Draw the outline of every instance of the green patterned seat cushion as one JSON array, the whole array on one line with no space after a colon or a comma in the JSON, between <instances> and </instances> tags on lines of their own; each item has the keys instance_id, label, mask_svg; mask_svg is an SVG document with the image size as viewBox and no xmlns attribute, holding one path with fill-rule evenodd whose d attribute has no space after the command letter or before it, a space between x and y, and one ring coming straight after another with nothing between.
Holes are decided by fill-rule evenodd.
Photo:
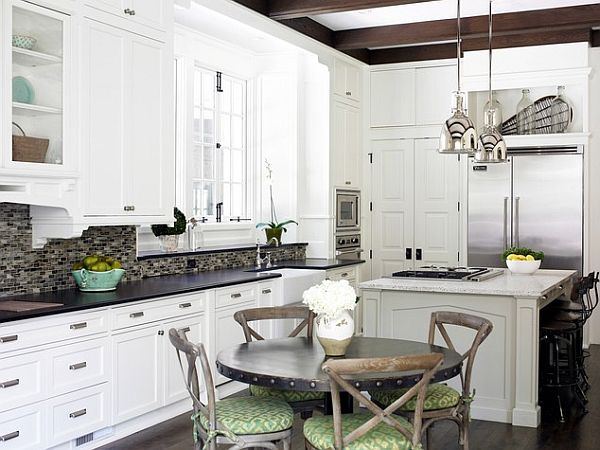
<instances>
[{"instance_id":1,"label":"green patterned seat cushion","mask_svg":"<svg viewBox=\"0 0 600 450\"><path fill-rule=\"evenodd\" d=\"M237 435L248 434L257 434L278 432L286 430L292 427L293 421L293 412L290 406L285 402L281 400L255 397L236 397L222 400L216 403L216 412L217 420L230 431ZM201 414L200 419L201 426L206 430L208 429L208 418Z\"/></svg>"},{"instance_id":2,"label":"green patterned seat cushion","mask_svg":"<svg viewBox=\"0 0 600 450\"><path fill-rule=\"evenodd\" d=\"M411 440L387 424L381 422L364 435L350 443L344 450L411 450ZM334 448L334 433L333 416L317 416L307 419L304 424L304 436L312 446L320 450L330 449ZM356 414L346 414L342 415L342 429L344 437L374 416L367 413L358 413ZM396 419L412 433L413 427L409 422L400 417L393 417Z\"/></svg>"},{"instance_id":3,"label":"green patterned seat cushion","mask_svg":"<svg viewBox=\"0 0 600 450\"><path fill-rule=\"evenodd\" d=\"M252 396L267 398L277 398L289 402L295 402L315 400L324 400L325 396L325 392L305 391L295 391L278 389L254 385L250 385L250 392Z\"/></svg>"},{"instance_id":4,"label":"green patterned seat cushion","mask_svg":"<svg viewBox=\"0 0 600 450\"><path fill-rule=\"evenodd\" d=\"M424 406L424 410L428 411L449 408L458 405L461 396L459 392L444 384L430 384L428 386ZM373 400L386 407L407 392L408 388L393 390L380 390L369 392ZM402 411L414 411L416 407L416 401L417 397L416 395L398 409Z\"/></svg>"}]
</instances>

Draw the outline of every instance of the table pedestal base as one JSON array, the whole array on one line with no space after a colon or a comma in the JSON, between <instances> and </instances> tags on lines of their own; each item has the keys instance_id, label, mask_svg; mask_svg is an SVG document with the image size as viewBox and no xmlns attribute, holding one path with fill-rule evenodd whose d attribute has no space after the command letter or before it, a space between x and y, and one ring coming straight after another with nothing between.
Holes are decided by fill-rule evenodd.
<instances>
[{"instance_id":1,"label":"table pedestal base","mask_svg":"<svg viewBox=\"0 0 600 450\"><path fill-rule=\"evenodd\" d=\"M349 414L353 413L353 397L346 392L340 392L341 414ZM333 409L331 393L327 391L325 399L325 404L324 415L333 415Z\"/></svg>"}]
</instances>

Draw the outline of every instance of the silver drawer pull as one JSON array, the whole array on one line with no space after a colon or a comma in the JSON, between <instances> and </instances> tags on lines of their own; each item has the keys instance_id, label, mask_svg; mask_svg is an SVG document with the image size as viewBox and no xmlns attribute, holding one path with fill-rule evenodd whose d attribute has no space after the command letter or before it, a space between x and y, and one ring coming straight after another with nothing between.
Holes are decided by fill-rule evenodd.
<instances>
[{"instance_id":1,"label":"silver drawer pull","mask_svg":"<svg viewBox=\"0 0 600 450\"><path fill-rule=\"evenodd\" d=\"M72 371L81 369L87 367L87 362L83 361L85 362L76 363L76 364L69 365L69 370L73 370Z\"/></svg>"},{"instance_id":2,"label":"silver drawer pull","mask_svg":"<svg viewBox=\"0 0 600 450\"><path fill-rule=\"evenodd\" d=\"M2 436L0 436L0 442L5 442L13 439L19 437L20 433L19 431L16 431L12 432Z\"/></svg>"},{"instance_id":3,"label":"silver drawer pull","mask_svg":"<svg viewBox=\"0 0 600 450\"><path fill-rule=\"evenodd\" d=\"M341 277L346 278L344 277L348 277L348 273L343 273L342 272Z\"/></svg>"},{"instance_id":4,"label":"silver drawer pull","mask_svg":"<svg viewBox=\"0 0 600 450\"><path fill-rule=\"evenodd\" d=\"M191 307L192 305L192 304L188 302L186 303L179 304L179 308L183 309Z\"/></svg>"},{"instance_id":5,"label":"silver drawer pull","mask_svg":"<svg viewBox=\"0 0 600 450\"><path fill-rule=\"evenodd\" d=\"M85 408L71 413L69 415L70 418L76 418L84 415L87 414L87 410Z\"/></svg>"},{"instance_id":6,"label":"silver drawer pull","mask_svg":"<svg viewBox=\"0 0 600 450\"><path fill-rule=\"evenodd\" d=\"M192 331L190 329L190 327L185 327L183 328L182 328L179 330L185 333Z\"/></svg>"},{"instance_id":7,"label":"silver drawer pull","mask_svg":"<svg viewBox=\"0 0 600 450\"><path fill-rule=\"evenodd\" d=\"M344 93L348 96L351 96L352 94L352 92L351 91L347 91Z\"/></svg>"},{"instance_id":8,"label":"silver drawer pull","mask_svg":"<svg viewBox=\"0 0 600 450\"><path fill-rule=\"evenodd\" d=\"M560 285L559 284L558 289L562 290L564 288L563 285Z\"/></svg>"},{"instance_id":9,"label":"silver drawer pull","mask_svg":"<svg viewBox=\"0 0 600 450\"><path fill-rule=\"evenodd\" d=\"M18 385L19 385L20 382L19 379L15 379L13 380L12 380L0 383L0 388L4 389L5 388L12 387Z\"/></svg>"},{"instance_id":10,"label":"silver drawer pull","mask_svg":"<svg viewBox=\"0 0 600 450\"><path fill-rule=\"evenodd\" d=\"M238 298L242 297L242 294L240 293L233 293L235 294L231 294L231 298Z\"/></svg>"},{"instance_id":11,"label":"silver drawer pull","mask_svg":"<svg viewBox=\"0 0 600 450\"><path fill-rule=\"evenodd\" d=\"M18 337L18 335L12 335L8 336L0 337L0 343L5 343L15 341L17 341Z\"/></svg>"},{"instance_id":12,"label":"silver drawer pull","mask_svg":"<svg viewBox=\"0 0 600 450\"><path fill-rule=\"evenodd\" d=\"M144 316L144 312L135 312L137 313L132 313L128 316L131 318L137 318L142 317Z\"/></svg>"},{"instance_id":13,"label":"silver drawer pull","mask_svg":"<svg viewBox=\"0 0 600 450\"><path fill-rule=\"evenodd\" d=\"M262 292L264 294L268 294L272 293L272 290L270 289L263 289Z\"/></svg>"},{"instance_id":14,"label":"silver drawer pull","mask_svg":"<svg viewBox=\"0 0 600 450\"><path fill-rule=\"evenodd\" d=\"M81 323L71 324L70 327L71 330L75 330L82 329L86 328L88 326L87 322L83 322Z\"/></svg>"}]
</instances>

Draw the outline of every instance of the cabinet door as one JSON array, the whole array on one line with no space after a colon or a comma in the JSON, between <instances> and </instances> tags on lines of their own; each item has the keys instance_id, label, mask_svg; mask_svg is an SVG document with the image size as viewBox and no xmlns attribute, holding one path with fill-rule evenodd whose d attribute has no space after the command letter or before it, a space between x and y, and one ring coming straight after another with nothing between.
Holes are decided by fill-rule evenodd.
<instances>
[{"instance_id":1,"label":"cabinet door","mask_svg":"<svg viewBox=\"0 0 600 450\"><path fill-rule=\"evenodd\" d=\"M204 314L198 316L165 323L164 326L164 334L163 338L165 361L164 368L165 406L188 397L189 395L182 374L176 350L171 344L168 337L169 330L172 328L184 330L189 341L195 343L201 342L206 345L205 333L207 328L206 325L206 317ZM181 354L185 374L187 371L187 362L185 355ZM205 388L202 380L200 383L200 391L204 392ZM200 372L200 366L198 362L198 369Z\"/></svg>"},{"instance_id":2,"label":"cabinet door","mask_svg":"<svg viewBox=\"0 0 600 450\"><path fill-rule=\"evenodd\" d=\"M415 93L414 89L415 77L415 69L403 69L399 70L376 71L371 73L370 89L371 109L370 107L371 121L371 127L382 127L411 125L415 125Z\"/></svg>"},{"instance_id":3,"label":"cabinet door","mask_svg":"<svg viewBox=\"0 0 600 450\"><path fill-rule=\"evenodd\" d=\"M417 139L415 143L415 175L414 194L415 198L414 227L415 266L431 265L454 266L458 264L459 239L459 213L458 209L459 193L459 162L457 156L440 155L437 151L439 141L435 139ZM421 254L421 259L417 258L419 249Z\"/></svg>"},{"instance_id":4,"label":"cabinet door","mask_svg":"<svg viewBox=\"0 0 600 450\"><path fill-rule=\"evenodd\" d=\"M165 45L150 39L131 34L130 78L128 82L129 98L126 118L128 141L125 173L128 185L127 205L135 207L132 214L137 215L151 216L167 214L165 210L171 210L174 200L174 189L172 185L174 165L174 143L166 136L173 121L171 114L172 108L165 87L170 78L165 69L173 67L166 61ZM170 199L169 205L164 204Z\"/></svg>"},{"instance_id":5,"label":"cabinet door","mask_svg":"<svg viewBox=\"0 0 600 450\"><path fill-rule=\"evenodd\" d=\"M372 277L377 278L401 270L413 267L414 250L413 245L414 179L414 144L412 140L385 140L372 142L373 158L373 179L372 244L373 248ZM410 249L410 256L406 250Z\"/></svg>"},{"instance_id":6,"label":"cabinet door","mask_svg":"<svg viewBox=\"0 0 600 450\"><path fill-rule=\"evenodd\" d=\"M114 411L113 418L115 423L120 423L158 408L162 406L163 382L163 336L159 335L159 331L164 331L162 327L156 326L143 329L127 332L113 336L113 404Z\"/></svg>"},{"instance_id":7,"label":"cabinet door","mask_svg":"<svg viewBox=\"0 0 600 450\"><path fill-rule=\"evenodd\" d=\"M456 66L439 66L440 67L417 68L415 76L415 91L416 93L415 110L416 125L441 124L451 115L451 92L456 90Z\"/></svg>"},{"instance_id":8,"label":"cabinet door","mask_svg":"<svg viewBox=\"0 0 600 450\"><path fill-rule=\"evenodd\" d=\"M165 18L167 5L171 4L171 8L173 3L162 0L129 0L129 8L134 11L134 15L130 18L135 21L161 30L165 28Z\"/></svg>"},{"instance_id":9,"label":"cabinet door","mask_svg":"<svg viewBox=\"0 0 600 450\"><path fill-rule=\"evenodd\" d=\"M85 214L90 215L124 215L123 207L125 203L124 170L125 126L125 106L128 87L126 81L126 70L128 47L127 32L85 18L82 30L82 88L81 92L82 130L81 146L86 160L86 177Z\"/></svg>"},{"instance_id":10,"label":"cabinet door","mask_svg":"<svg viewBox=\"0 0 600 450\"><path fill-rule=\"evenodd\" d=\"M334 86L333 93L347 100L359 102L361 97L361 72L360 68L351 64L336 59L334 63Z\"/></svg>"},{"instance_id":11,"label":"cabinet door","mask_svg":"<svg viewBox=\"0 0 600 450\"><path fill-rule=\"evenodd\" d=\"M269 307L282 304L283 302L280 281L271 281L267 282L258 283L258 307ZM273 321L260 321L257 326L259 334L266 339L273 338Z\"/></svg>"},{"instance_id":12,"label":"cabinet door","mask_svg":"<svg viewBox=\"0 0 600 450\"><path fill-rule=\"evenodd\" d=\"M332 181L334 186L347 187L359 187L360 181L360 161L361 135L360 131L361 125L361 115L359 109L341 102L334 102L333 121L333 148L331 165L332 167Z\"/></svg>"},{"instance_id":13,"label":"cabinet door","mask_svg":"<svg viewBox=\"0 0 600 450\"><path fill-rule=\"evenodd\" d=\"M221 350L246 342L242 328L233 318L234 313L239 310L256 307L256 300L251 302L240 304L233 308L220 308L216 310L214 326L215 328L215 357ZM215 381L215 385L219 385L232 380L215 371L214 375Z\"/></svg>"},{"instance_id":14,"label":"cabinet door","mask_svg":"<svg viewBox=\"0 0 600 450\"><path fill-rule=\"evenodd\" d=\"M129 0L86 0L85 3L86 4L100 10L121 16L126 16L124 11L128 6Z\"/></svg>"}]
</instances>

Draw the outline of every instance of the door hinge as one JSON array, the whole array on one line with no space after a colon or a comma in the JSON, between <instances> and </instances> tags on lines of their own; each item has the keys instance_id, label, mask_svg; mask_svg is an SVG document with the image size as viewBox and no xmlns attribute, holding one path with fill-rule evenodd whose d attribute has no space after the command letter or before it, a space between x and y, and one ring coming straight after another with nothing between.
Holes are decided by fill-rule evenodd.
<instances>
[{"instance_id":1,"label":"door hinge","mask_svg":"<svg viewBox=\"0 0 600 450\"><path fill-rule=\"evenodd\" d=\"M370 165L371 164L373 163L373 153L368 153Z\"/></svg>"},{"instance_id":2,"label":"door hinge","mask_svg":"<svg viewBox=\"0 0 600 450\"><path fill-rule=\"evenodd\" d=\"M369 259L373 259L373 253L372 249L370 250L369 251Z\"/></svg>"},{"instance_id":3,"label":"door hinge","mask_svg":"<svg viewBox=\"0 0 600 450\"><path fill-rule=\"evenodd\" d=\"M373 211L373 202L369 202L369 211Z\"/></svg>"}]
</instances>

